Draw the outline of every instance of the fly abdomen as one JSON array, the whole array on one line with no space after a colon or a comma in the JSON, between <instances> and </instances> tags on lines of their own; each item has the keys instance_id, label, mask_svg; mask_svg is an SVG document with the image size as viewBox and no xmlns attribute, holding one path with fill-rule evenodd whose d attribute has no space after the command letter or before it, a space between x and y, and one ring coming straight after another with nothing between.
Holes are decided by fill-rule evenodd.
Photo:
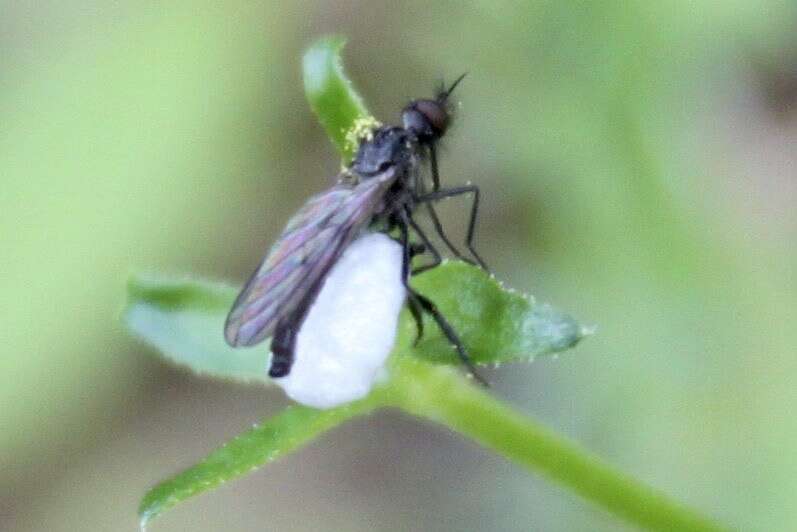
<instances>
[{"instance_id":1,"label":"fly abdomen","mask_svg":"<svg viewBox=\"0 0 797 532\"><path fill-rule=\"evenodd\" d=\"M273 378L278 378L285 377L290 371L293 362L296 337L296 333L300 324L296 324L294 319L283 319L277 326L271 344L272 359L269 371L269 376Z\"/></svg>"}]
</instances>

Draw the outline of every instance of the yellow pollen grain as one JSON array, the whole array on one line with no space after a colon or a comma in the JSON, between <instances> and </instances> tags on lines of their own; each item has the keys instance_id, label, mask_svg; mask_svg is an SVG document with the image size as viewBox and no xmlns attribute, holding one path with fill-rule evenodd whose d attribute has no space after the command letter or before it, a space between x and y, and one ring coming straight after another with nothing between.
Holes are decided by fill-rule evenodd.
<instances>
[{"instance_id":1,"label":"yellow pollen grain","mask_svg":"<svg viewBox=\"0 0 797 532\"><path fill-rule=\"evenodd\" d=\"M345 138L346 148L351 150L352 153L356 152L362 140L369 141L373 139L374 131L382 125L377 119L372 116L356 118L351 128L346 133Z\"/></svg>"}]
</instances>

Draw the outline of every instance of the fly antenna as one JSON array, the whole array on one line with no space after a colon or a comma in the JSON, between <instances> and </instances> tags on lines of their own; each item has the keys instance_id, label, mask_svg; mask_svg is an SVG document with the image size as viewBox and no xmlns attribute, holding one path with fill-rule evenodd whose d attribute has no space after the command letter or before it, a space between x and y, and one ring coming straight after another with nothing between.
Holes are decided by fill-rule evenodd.
<instances>
[{"instance_id":1,"label":"fly antenna","mask_svg":"<svg viewBox=\"0 0 797 532\"><path fill-rule=\"evenodd\" d=\"M456 79L448 89L441 92L437 99L441 102L445 102L450 95L458 85L466 76L469 72L465 72Z\"/></svg>"}]
</instances>

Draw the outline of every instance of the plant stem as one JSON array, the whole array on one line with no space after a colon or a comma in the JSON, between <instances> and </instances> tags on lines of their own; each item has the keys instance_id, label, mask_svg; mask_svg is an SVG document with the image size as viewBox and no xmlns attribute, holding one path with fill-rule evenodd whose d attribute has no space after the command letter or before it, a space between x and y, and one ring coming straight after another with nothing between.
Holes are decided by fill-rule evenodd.
<instances>
[{"instance_id":1,"label":"plant stem","mask_svg":"<svg viewBox=\"0 0 797 532\"><path fill-rule=\"evenodd\" d=\"M698 532L729 530L670 498L664 494L618 471L595 456L518 413L466 380L461 374L451 368L431 365L408 356L394 356L390 387L395 405L415 415L435 421L468 436L530 470L539 473L579 494L586 499L616 515L644 529L665 531Z\"/></svg>"}]
</instances>

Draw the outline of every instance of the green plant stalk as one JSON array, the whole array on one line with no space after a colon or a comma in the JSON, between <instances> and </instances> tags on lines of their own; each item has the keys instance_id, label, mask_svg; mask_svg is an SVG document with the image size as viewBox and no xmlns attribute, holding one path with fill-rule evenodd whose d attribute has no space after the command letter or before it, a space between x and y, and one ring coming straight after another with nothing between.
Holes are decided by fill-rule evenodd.
<instances>
[{"instance_id":1,"label":"green plant stalk","mask_svg":"<svg viewBox=\"0 0 797 532\"><path fill-rule=\"evenodd\" d=\"M586 499L633 524L648 530L695 532L729 530L659 492L620 472L585 450L518 413L494 398L481 388L465 380L460 373L449 367L431 365L408 356L396 356L392 365L392 377L388 385L391 391L390 398L396 406L414 415L437 422L465 435L522 466L572 490Z\"/></svg>"}]
</instances>

